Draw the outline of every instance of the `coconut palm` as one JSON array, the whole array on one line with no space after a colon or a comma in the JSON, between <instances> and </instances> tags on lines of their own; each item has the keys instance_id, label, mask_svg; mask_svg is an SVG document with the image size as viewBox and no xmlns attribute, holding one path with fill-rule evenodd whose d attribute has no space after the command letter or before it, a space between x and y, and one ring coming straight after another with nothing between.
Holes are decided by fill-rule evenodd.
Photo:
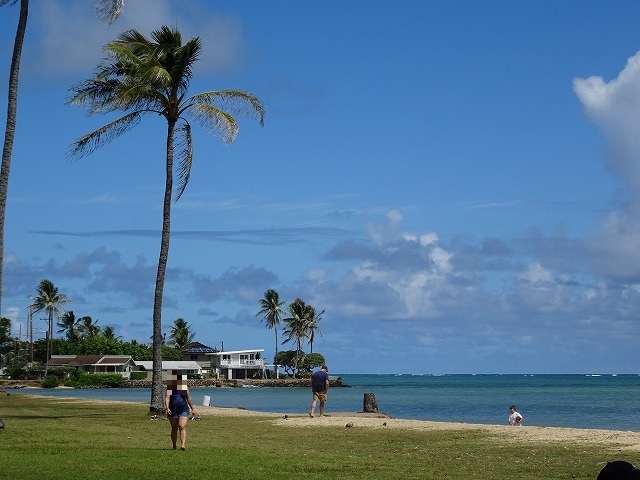
<instances>
[{"instance_id":1,"label":"coconut palm","mask_svg":"<svg viewBox=\"0 0 640 480\"><path fill-rule=\"evenodd\" d=\"M0 171L0 312L1 308L4 250L4 226L11 159L16 127L16 119L19 70L20 68L22 48L26 31L29 5L29 0L20 0L20 10L18 24L15 38L9 78L6 126ZM124 0L96 0L96 12L100 18L111 23L119 16L124 5ZM0 7L7 5L14 5L19 0L0 0Z\"/></svg>"},{"instance_id":2,"label":"coconut palm","mask_svg":"<svg viewBox=\"0 0 640 480\"><path fill-rule=\"evenodd\" d=\"M102 329L101 334L102 336L107 339L112 339L117 340L123 338L120 336L116 336L114 327L110 326L106 326Z\"/></svg>"},{"instance_id":3,"label":"coconut palm","mask_svg":"<svg viewBox=\"0 0 640 480\"><path fill-rule=\"evenodd\" d=\"M47 345L47 350L46 355L47 363L45 367L45 377L48 372L48 362L52 354L53 320L54 315L59 319L66 311L63 306L72 302L63 294L62 295L50 280L45 279L40 282L37 288L37 294L31 297L33 302L30 307L34 313L44 310L48 316Z\"/></svg>"},{"instance_id":4,"label":"coconut palm","mask_svg":"<svg viewBox=\"0 0 640 480\"><path fill-rule=\"evenodd\" d=\"M286 337L283 343L295 340L297 348L294 360L294 376L297 376L298 366L302 359L303 354L302 349L303 339L307 337L308 331L308 324L311 313L310 307L300 298L296 298L287 308L291 316L284 319L286 327L282 334Z\"/></svg>"},{"instance_id":5,"label":"coconut palm","mask_svg":"<svg viewBox=\"0 0 640 480\"><path fill-rule=\"evenodd\" d=\"M187 345L192 342L195 336L195 332L191 331L191 327L183 318L179 318L174 321L174 325L170 328L169 343L171 345L177 349L182 349Z\"/></svg>"},{"instance_id":6,"label":"coconut palm","mask_svg":"<svg viewBox=\"0 0 640 480\"><path fill-rule=\"evenodd\" d=\"M90 338L98 336L101 332L101 328L98 325L98 319L94 322L90 316L85 316L78 319L79 326L78 328L83 337Z\"/></svg>"},{"instance_id":7,"label":"coconut palm","mask_svg":"<svg viewBox=\"0 0 640 480\"><path fill-rule=\"evenodd\" d=\"M261 307L256 316L260 316L264 317L260 320L265 322L268 329L274 329L275 333L275 348L274 363L277 363L276 359L278 355L278 335L277 326L281 323L282 317L282 306L285 302L284 301L280 302L278 292L272 289L268 289L264 294L264 298L260 300Z\"/></svg>"},{"instance_id":8,"label":"coconut palm","mask_svg":"<svg viewBox=\"0 0 640 480\"><path fill-rule=\"evenodd\" d=\"M60 319L57 324L59 328L58 333L65 333L67 339L70 343L75 344L79 341L80 337L79 323L79 319L76 319L73 311L67 311Z\"/></svg>"},{"instance_id":9,"label":"coconut palm","mask_svg":"<svg viewBox=\"0 0 640 480\"><path fill-rule=\"evenodd\" d=\"M313 343L317 332L322 337L322 333L317 323L322 319L322 315L324 314L324 310L317 314L314 307L309 306L309 315L307 321L307 336L310 347L310 353L313 353Z\"/></svg>"},{"instance_id":10,"label":"coconut palm","mask_svg":"<svg viewBox=\"0 0 640 480\"><path fill-rule=\"evenodd\" d=\"M95 76L72 87L68 104L86 106L90 115L98 113L125 112L123 116L77 140L73 145L71 153L74 157L84 156L131 129L146 115L163 116L167 122L165 168L165 188L163 206L163 221L153 307L153 369L150 410L154 411L163 409L161 359L162 333L161 313L170 239L171 204L174 176L174 155L178 160L178 184L175 201L181 197L188 183L193 157L191 119L214 133L219 134L224 142L231 143L238 133L238 123L232 114L243 113L254 117L263 125L264 109L258 98L246 92L235 90L210 91L187 97L194 63L198 60L201 48L200 39L196 37L183 44L180 31L163 26L147 38L135 30L129 30L105 46L106 57L98 66Z\"/></svg>"}]
</instances>

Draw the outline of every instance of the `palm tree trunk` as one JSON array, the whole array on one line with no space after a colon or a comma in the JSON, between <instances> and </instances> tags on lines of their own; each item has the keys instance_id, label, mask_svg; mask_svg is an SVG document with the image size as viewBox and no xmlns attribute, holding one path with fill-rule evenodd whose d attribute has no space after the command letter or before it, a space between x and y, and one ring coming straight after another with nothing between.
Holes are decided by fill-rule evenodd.
<instances>
[{"instance_id":1,"label":"palm tree trunk","mask_svg":"<svg viewBox=\"0 0 640 480\"><path fill-rule=\"evenodd\" d=\"M53 354L53 345L52 341L53 337L53 311L52 308L49 312L49 320L48 322L49 330L48 334L50 347L49 348L49 353L47 361L49 361L49 360Z\"/></svg>"},{"instance_id":2,"label":"palm tree trunk","mask_svg":"<svg viewBox=\"0 0 640 480\"><path fill-rule=\"evenodd\" d=\"M49 310L48 315L48 320L46 338L46 349L45 372L45 378L48 374L48 365L51 354L51 334L52 316L53 314L52 310Z\"/></svg>"},{"instance_id":3,"label":"palm tree trunk","mask_svg":"<svg viewBox=\"0 0 640 480\"><path fill-rule=\"evenodd\" d=\"M274 365L276 372L276 379L280 378L279 377L279 371L277 357L278 359L278 341L277 326L274 325L275 337L275 350Z\"/></svg>"},{"instance_id":4,"label":"palm tree trunk","mask_svg":"<svg viewBox=\"0 0 640 480\"><path fill-rule=\"evenodd\" d=\"M161 319L162 313L163 293L170 241L170 224L173 176L173 142L175 126L175 122L168 122L166 157L166 181L163 208L163 221L160 250L155 288L153 315L153 365L150 412L163 411L162 388L162 323Z\"/></svg>"},{"instance_id":5,"label":"palm tree trunk","mask_svg":"<svg viewBox=\"0 0 640 480\"><path fill-rule=\"evenodd\" d=\"M20 11L18 25L14 42L14 46L10 70L8 93L8 101L6 126L2 158L2 164L0 170L0 313L1 311L2 285L4 250L4 228L10 166L15 131L17 108L18 80L22 48L25 35L27 22L29 0L21 0L20 5Z\"/></svg>"}]
</instances>

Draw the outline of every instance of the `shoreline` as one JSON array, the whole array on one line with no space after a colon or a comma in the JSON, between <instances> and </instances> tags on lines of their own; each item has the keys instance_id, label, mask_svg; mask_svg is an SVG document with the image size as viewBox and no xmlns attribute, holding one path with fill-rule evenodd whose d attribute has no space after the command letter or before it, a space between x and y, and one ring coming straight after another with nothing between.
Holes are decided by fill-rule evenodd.
<instances>
[{"instance_id":1,"label":"shoreline","mask_svg":"<svg viewBox=\"0 0 640 480\"><path fill-rule=\"evenodd\" d=\"M296 412L289 414L270 412L261 412L231 407L196 406L196 414L200 417L217 416L240 417L244 416L259 417L270 419L274 425L285 427L310 428L336 427L380 429L399 429L419 431L438 431L481 430L496 436L507 437L513 441L532 443L544 442L601 444L628 451L640 452L640 432L597 429L581 429L575 428L531 426L513 427L506 425L472 424L466 423L413 420L393 418L383 413L339 412L327 411L326 416L310 418L307 413ZM44 397L40 395L25 394L31 398L37 398L60 403L119 404L130 404L147 406L146 402L94 399L85 399L74 397Z\"/></svg>"}]
</instances>

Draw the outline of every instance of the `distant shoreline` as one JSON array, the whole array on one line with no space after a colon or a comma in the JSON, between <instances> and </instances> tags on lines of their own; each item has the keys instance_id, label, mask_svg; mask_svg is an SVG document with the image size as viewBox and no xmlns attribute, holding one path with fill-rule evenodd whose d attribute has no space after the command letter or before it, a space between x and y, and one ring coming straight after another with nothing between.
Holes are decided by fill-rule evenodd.
<instances>
[{"instance_id":1,"label":"distant shoreline","mask_svg":"<svg viewBox=\"0 0 640 480\"><path fill-rule=\"evenodd\" d=\"M310 379L302 379L282 378L280 379L259 379L207 380L193 379L187 381L189 388L229 388L256 387L300 388L306 388L310 387ZM0 389L42 388L42 380L0 380ZM143 380L123 380L117 388L151 388L152 384L151 381ZM349 385L344 384L341 377L330 379L330 387L349 387ZM81 389L88 388L112 388L114 387L77 387ZM77 388L75 387L59 386L54 388Z\"/></svg>"}]
</instances>

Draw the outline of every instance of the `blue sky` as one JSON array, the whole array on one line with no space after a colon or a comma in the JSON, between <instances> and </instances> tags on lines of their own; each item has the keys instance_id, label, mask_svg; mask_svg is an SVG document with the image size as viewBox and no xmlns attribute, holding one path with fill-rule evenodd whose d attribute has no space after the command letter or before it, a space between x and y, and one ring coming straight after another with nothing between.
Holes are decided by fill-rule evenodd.
<instances>
[{"instance_id":1,"label":"blue sky","mask_svg":"<svg viewBox=\"0 0 640 480\"><path fill-rule=\"evenodd\" d=\"M32 3L22 64L18 122L7 206L2 314L13 320L14 334L25 328L30 297L41 279L48 278L71 300L75 316L89 315L124 338L149 342L163 193L165 124L154 117L87 158L70 162L66 154L73 140L116 117L86 117L84 110L63 105L69 86L92 75L104 44L131 27L147 34L164 24L179 27L185 39L200 36L204 48L190 92L231 88L251 91L265 103L265 128L243 118L237 141L228 147L202 129L194 133L195 158L189 187L174 208L163 318L165 331L178 316L192 325L199 342L227 349L264 348L271 359L276 338L255 316L265 289L275 288L288 303L298 296L325 313L315 347L335 373L623 373L640 371L640 197L640 3L633 1L501 1L307 2L213 1L129 0L122 16L110 27L94 18L91 0L40 0ZM19 6L0 8L0 88L5 92Z\"/></svg>"}]
</instances>

